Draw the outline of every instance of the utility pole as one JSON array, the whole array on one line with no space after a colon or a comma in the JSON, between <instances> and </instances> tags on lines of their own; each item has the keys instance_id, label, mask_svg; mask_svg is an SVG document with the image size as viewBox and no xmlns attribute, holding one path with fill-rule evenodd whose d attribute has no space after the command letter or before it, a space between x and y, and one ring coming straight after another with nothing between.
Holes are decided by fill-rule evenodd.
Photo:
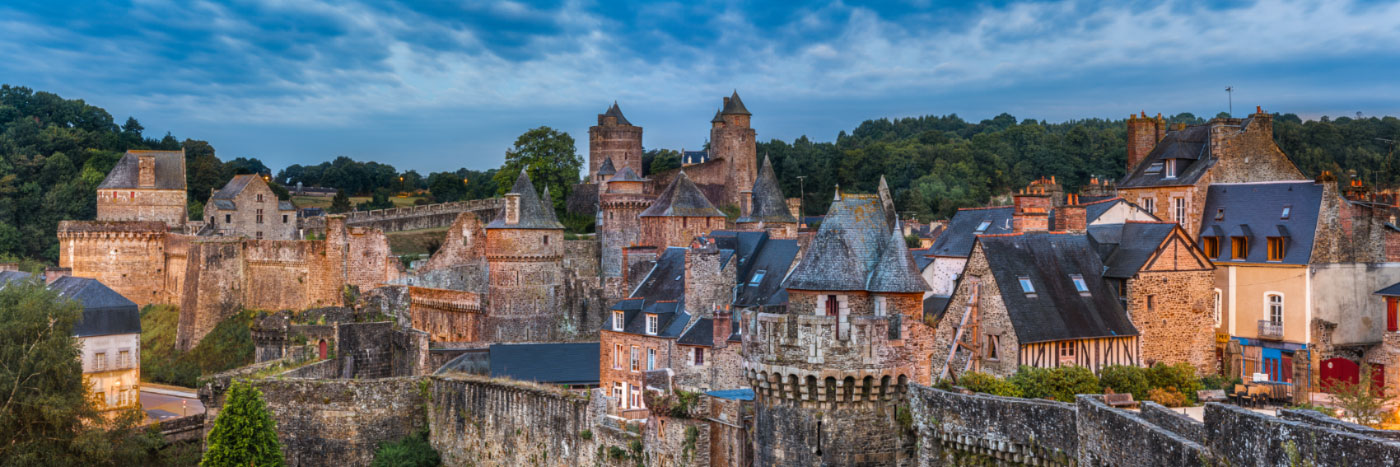
<instances>
[{"instance_id":1,"label":"utility pole","mask_svg":"<svg viewBox=\"0 0 1400 467\"><path fill-rule=\"evenodd\" d=\"M802 219L805 215L805 180L806 176L796 176L799 180L800 188L798 221L799 226L803 225Z\"/></svg>"},{"instance_id":2,"label":"utility pole","mask_svg":"<svg viewBox=\"0 0 1400 467\"><path fill-rule=\"evenodd\" d=\"M1229 114L1232 119L1233 115L1232 102L1233 86L1228 84L1225 89L1228 95Z\"/></svg>"}]
</instances>

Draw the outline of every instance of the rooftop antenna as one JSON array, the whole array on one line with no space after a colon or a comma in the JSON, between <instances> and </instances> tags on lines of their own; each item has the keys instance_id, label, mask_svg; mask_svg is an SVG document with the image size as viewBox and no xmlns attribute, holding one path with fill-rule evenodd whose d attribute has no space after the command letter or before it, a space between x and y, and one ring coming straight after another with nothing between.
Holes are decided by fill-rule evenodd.
<instances>
[{"instance_id":1,"label":"rooftop antenna","mask_svg":"<svg viewBox=\"0 0 1400 467\"><path fill-rule=\"evenodd\" d=\"M1232 85L1228 85L1225 89L1227 91L1229 102L1229 113L1230 117L1233 117L1232 101L1233 87Z\"/></svg>"}]
</instances>

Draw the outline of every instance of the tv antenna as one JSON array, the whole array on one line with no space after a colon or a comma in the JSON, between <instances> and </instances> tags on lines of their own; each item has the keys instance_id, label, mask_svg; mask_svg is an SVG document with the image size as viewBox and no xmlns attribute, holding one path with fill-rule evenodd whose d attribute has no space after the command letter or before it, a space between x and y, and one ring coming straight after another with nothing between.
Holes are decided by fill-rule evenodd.
<instances>
[{"instance_id":1,"label":"tv antenna","mask_svg":"<svg viewBox=\"0 0 1400 467\"><path fill-rule=\"evenodd\" d=\"M1232 85L1228 85L1225 89L1228 95L1229 113L1230 117L1233 117L1232 101L1233 87Z\"/></svg>"}]
</instances>

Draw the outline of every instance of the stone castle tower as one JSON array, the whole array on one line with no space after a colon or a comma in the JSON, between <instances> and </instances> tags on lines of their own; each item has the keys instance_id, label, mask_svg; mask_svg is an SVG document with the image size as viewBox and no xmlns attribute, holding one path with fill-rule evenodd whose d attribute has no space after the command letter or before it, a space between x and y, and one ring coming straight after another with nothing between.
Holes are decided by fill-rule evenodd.
<instances>
[{"instance_id":1,"label":"stone castle tower","mask_svg":"<svg viewBox=\"0 0 1400 467\"><path fill-rule=\"evenodd\" d=\"M612 170L620 171L624 168L630 168L637 174L642 174L642 127L633 125L625 118L616 102L604 113L598 115L598 124L589 128L589 175L587 183L600 183L604 181L599 179L599 171L607 160L612 160Z\"/></svg>"},{"instance_id":2,"label":"stone castle tower","mask_svg":"<svg viewBox=\"0 0 1400 467\"><path fill-rule=\"evenodd\" d=\"M712 120L709 154L711 160L723 159L728 177L725 187L723 204L738 206L743 204L741 192L746 191L753 186L757 174L756 144L756 131L750 127L750 115L736 91L730 97L723 98L723 105Z\"/></svg>"},{"instance_id":3,"label":"stone castle tower","mask_svg":"<svg viewBox=\"0 0 1400 467\"><path fill-rule=\"evenodd\" d=\"M641 228L641 243L647 246L656 247L658 252L670 247L688 247L694 238L725 227L726 216L711 203L691 179L682 170L652 204L638 215Z\"/></svg>"},{"instance_id":4,"label":"stone castle tower","mask_svg":"<svg viewBox=\"0 0 1400 467\"><path fill-rule=\"evenodd\" d=\"M756 394L755 465L895 465L910 462L915 441L900 428L895 409L906 401L909 383L929 383L934 330L923 322L922 294L930 289L917 270L904 241L883 179L879 195L838 194L807 252L782 284L790 296L786 311L776 312L745 311L741 321L745 374Z\"/></svg>"},{"instance_id":5,"label":"stone castle tower","mask_svg":"<svg viewBox=\"0 0 1400 467\"><path fill-rule=\"evenodd\" d=\"M599 207L600 211L597 229L601 246L602 272L605 277L617 277L621 275L622 267L622 249L637 244L641 238L641 227L639 215L652 203L654 197L646 193L647 180L639 176L629 167L625 167L610 177L600 187Z\"/></svg>"},{"instance_id":6,"label":"stone castle tower","mask_svg":"<svg viewBox=\"0 0 1400 467\"><path fill-rule=\"evenodd\" d=\"M793 239L797 237L798 222L780 188L770 159L766 155L751 191L741 192L741 216L736 221L736 226L743 230L763 230L768 232L771 238L782 239Z\"/></svg>"},{"instance_id":7,"label":"stone castle tower","mask_svg":"<svg viewBox=\"0 0 1400 467\"><path fill-rule=\"evenodd\" d=\"M486 226L486 251L489 270L488 306L481 334L482 338L499 342L543 341L557 338L560 314L557 298L563 294L563 258L564 228L555 216L547 188L542 198L538 196L527 174L523 169L511 190L505 196L506 204L501 213Z\"/></svg>"}]
</instances>

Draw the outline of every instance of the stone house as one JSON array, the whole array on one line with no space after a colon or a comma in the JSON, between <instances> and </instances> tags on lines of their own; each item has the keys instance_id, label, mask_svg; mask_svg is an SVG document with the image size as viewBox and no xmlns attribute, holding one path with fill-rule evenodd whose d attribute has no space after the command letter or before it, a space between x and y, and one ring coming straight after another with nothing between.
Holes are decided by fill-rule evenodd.
<instances>
[{"instance_id":1,"label":"stone house","mask_svg":"<svg viewBox=\"0 0 1400 467\"><path fill-rule=\"evenodd\" d=\"M718 210L689 178L683 170L648 208L639 214L641 230L640 244L658 248L681 247L688 246L694 238L709 232L725 228L726 216L722 211Z\"/></svg>"},{"instance_id":2,"label":"stone house","mask_svg":"<svg viewBox=\"0 0 1400 467\"><path fill-rule=\"evenodd\" d=\"M658 258L654 267L629 298L623 300L611 307L608 318L599 332L600 359L598 363L600 385L619 405L618 409L624 417L634 419L647 418L643 396L645 372L677 366L686 359L678 350L675 342L690 325L692 315L684 308L687 248L668 248Z\"/></svg>"},{"instance_id":3,"label":"stone house","mask_svg":"<svg viewBox=\"0 0 1400 467\"><path fill-rule=\"evenodd\" d=\"M1127 174L1116 184L1119 196L1145 209L1162 220L1174 221L1191 233L1198 232L1208 185L1216 183L1236 183L1303 179L1302 174L1273 141L1272 115L1258 109L1245 119L1216 118L1203 125L1179 126L1169 129L1162 117L1130 116L1127 123L1128 141Z\"/></svg>"},{"instance_id":4,"label":"stone house","mask_svg":"<svg viewBox=\"0 0 1400 467\"><path fill-rule=\"evenodd\" d=\"M908 438L889 435L898 432L893 408L902 401L909 382L927 382L933 334L922 318L922 295L929 288L916 269L903 237L886 183L882 180L875 196L839 193L809 247L782 285L788 292L788 305L783 308L744 311L741 320L746 375L756 394L755 439L756 465L804 465L866 463L894 464L905 459Z\"/></svg>"},{"instance_id":5,"label":"stone house","mask_svg":"<svg viewBox=\"0 0 1400 467\"><path fill-rule=\"evenodd\" d=\"M213 192L205 204L206 231L225 236L241 236L255 239L292 240L297 238L297 211L290 201L280 201L263 178L255 174L236 174L223 188Z\"/></svg>"},{"instance_id":6,"label":"stone house","mask_svg":"<svg viewBox=\"0 0 1400 467\"><path fill-rule=\"evenodd\" d=\"M935 378L952 378L971 370L1007 377L1023 365L1037 367L1081 366L1097 372L1105 365L1141 365L1139 333L1123 309L1117 294L1101 275L1105 267L1088 236L1075 233L1030 232L977 236L969 261L945 312L939 317L932 360L935 366Z\"/></svg>"},{"instance_id":7,"label":"stone house","mask_svg":"<svg viewBox=\"0 0 1400 467\"><path fill-rule=\"evenodd\" d=\"M774 238L794 239L797 235L797 220L782 193L769 158L765 156L763 163L751 191L746 191L740 194L745 198L740 205L741 209L740 217L735 221L736 228L743 230L765 230Z\"/></svg>"},{"instance_id":8,"label":"stone house","mask_svg":"<svg viewBox=\"0 0 1400 467\"><path fill-rule=\"evenodd\" d=\"M140 340L141 330L140 313L136 304L94 279L69 276L67 269L51 268L46 274L47 287L58 292L60 297L78 302L83 308L82 319L74 325L73 334L79 344L84 385L90 389L100 411L140 408ZM31 274L17 271L0 271L0 289L13 281L31 280Z\"/></svg>"},{"instance_id":9,"label":"stone house","mask_svg":"<svg viewBox=\"0 0 1400 467\"><path fill-rule=\"evenodd\" d=\"M152 221L163 222L169 229L179 229L185 225L188 217L187 208L185 157L184 151L166 151L128 150L97 187L97 221Z\"/></svg>"}]
</instances>

